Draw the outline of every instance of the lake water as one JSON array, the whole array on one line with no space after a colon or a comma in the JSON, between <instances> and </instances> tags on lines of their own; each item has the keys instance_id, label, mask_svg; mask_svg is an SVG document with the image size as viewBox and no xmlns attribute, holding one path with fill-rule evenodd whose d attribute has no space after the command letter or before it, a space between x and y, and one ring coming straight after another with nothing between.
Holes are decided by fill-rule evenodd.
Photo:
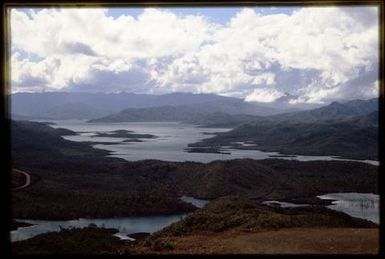
<instances>
[{"instance_id":1,"label":"lake water","mask_svg":"<svg viewBox=\"0 0 385 259\"><path fill-rule=\"evenodd\" d=\"M310 206L307 204L298 204L286 202L271 200L273 201L265 201L261 203L268 206L278 206L282 208L292 208L301 207Z\"/></svg>"},{"instance_id":2,"label":"lake water","mask_svg":"<svg viewBox=\"0 0 385 259\"><path fill-rule=\"evenodd\" d=\"M171 224L180 220L188 214L183 214L160 216L129 217L121 218L86 219L82 218L74 220L59 221L45 220L17 220L23 222L33 224L32 226L18 228L17 230L11 231L11 242L20 241L31 238L37 235L49 232L59 232L61 228L67 229L72 228L85 228L90 224L94 224L99 227L114 228L120 232L113 234L121 239L128 240L132 239L126 236L133 233L144 232L153 233ZM203 207L210 201L206 200L196 199L192 197L183 196L179 199L195 205L198 209Z\"/></svg>"},{"instance_id":3,"label":"lake water","mask_svg":"<svg viewBox=\"0 0 385 259\"><path fill-rule=\"evenodd\" d=\"M379 224L379 195L374 194L370 193L331 193L323 195L317 196L319 198L325 200L333 200L331 205L326 206L326 207L334 210L343 212L353 217L364 219L371 221L375 223ZM278 206L284 208L290 208L310 206L309 204L298 204L286 202L278 201L265 201L261 203L268 206Z\"/></svg>"},{"instance_id":4,"label":"lake water","mask_svg":"<svg viewBox=\"0 0 385 259\"><path fill-rule=\"evenodd\" d=\"M210 202L207 200L198 199L191 197L186 196L182 196L180 199L187 203L191 203L192 204L196 207L198 208L202 208L208 203Z\"/></svg>"},{"instance_id":5,"label":"lake water","mask_svg":"<svg viewBox=\"0 0 385 259\"><path fill-rule=\"evenodd\" d=\"M110 151L110 156L124 159L130 161L135 161L147 159L158 159L158 160L179 162L184 161L191 161L207 163L216 160L224 160L244 158L249 158L257 160L271 158L280 154L277 152L266 152L255 150L243 150L223 147L223 151L230 154L204 153L190 153L185 151L189 144L197 142L203 139L212 137L214 132L225 132L231 130L230 128L200 128L195 125L188 124L184 124L177 122L134 122L112 123L87 123L83 120L64 120L62 121L51 121L57 124L51 126L57 128L65 128L77 132L79 135L71 136L64 136L65 139L73 141L86 141L95 142L94 147ZM149 134L156 135L157 138L145 138L139 139L143 142L123 142L127 138L101 137L94 136L98 133L109 133L116 130L130 130L137 134ZM298 155L287 157L278 157L282 159L305 161L324 160L356 161L377 165L379 161L342 159L337 157L329 156L309 156ZM253 144L243 143L243 146L249 146ZM104 144L96 142L110 142Z\"/></svg>"},{"instance_id":6,"label":"lake water","mask_svg":"<svg viewBox=\"0 0 385 259\"><path fill-rule=\"evenodd\" d=\"M361 218L366 219L375 223L379 224L379 195L371 193L331 193L325 195L317 196L318 198L328 200L333 200L332 205L326 206L329 208L337 211L341 211L353 217Z\"/></svg>"},{"instance_id":7,"label":"lake water","mask_svg":"<svg viewBox=\"0 0 385 259\"><path fill-rule=\"evenodd\" d=\"M82 218L74 220L60 221L34 220L18 220L27 223L33 224L35 225L20 228L11 232L11 242L19 241L31 238L37 235L49 232L59 232L61 228L67 229L72 228L85 228L90 224L94 224L99 227L112 228L119 230L116 236L122 239L128 239L126 236L133 233L140 232L145 232L152 233L182 219L182 218L188 214L179 214L181 215L158 216L134 217L120 218L88 219Z\"/></svg>"}]
</instances>

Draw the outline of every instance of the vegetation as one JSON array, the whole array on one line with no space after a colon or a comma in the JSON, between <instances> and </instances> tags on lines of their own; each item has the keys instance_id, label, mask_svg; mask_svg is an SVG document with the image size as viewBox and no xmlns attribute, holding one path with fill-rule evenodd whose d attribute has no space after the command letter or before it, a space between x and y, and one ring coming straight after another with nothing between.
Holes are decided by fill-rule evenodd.
<instances>
[{"instance_id":1,"label":"vegetation","mask_svg":"<svg viewBox=\"0 0 385 259\"><path fill-rule=\"evenodd\" d=\"M358 162L328 161L303 162L277 159L256 160L242 159L223 161L216 161L206 164L191 162L178 163L149 160L130 162L121 159L105 157L106 151L94 149L88 144L67 141L61 137L62 133L42 123L28 122L12 122L12 146L13 166L32 175L32 184L27 188L12 192L13 218L46 219L70 219L82 217L109 217L170 214L195 211L182 220L136 243L119 240L111 235L117 232L112 229L99 229L94 226L84 229L63 230L58 233L47 233L28 240L12 243L13 254L57 253L62 254L130 254L142 249L152 252L161 251L173 251L179 247L175 237L186 236L196 233L220 233L228 230L257 231L296 227L359 227L372 228L378 226L373 223L320 207L282 209L262 206L261 201L268 200L305 201L312 204L319 204L316 195L334 192L369 192L378 193L378 167ZM193 196L212 200L205 208L198 210L193 206L180 200L181 195Z\"/></svg>"},{"instance_id":2,"label":"vegetation","mask_svg":"<svg viewBox=\"0 0 385 259\"><path fill-rule=\"evenodd\" d=\"M363 118L368 115L372 113L372 122L378 122L378 114L375 114L379 108L378 98L374 98L367 100L355 100L349 101L344 103L334 102L330 104L316 109L298 112L287 113L283 114L274 115L269 118L276 121L297 122L308 123L331 122L335 122L348 121L357 118Z\"/></svg>"},{"instance_id":3,"label":"vegetation","mask_svg":"<svg viewBox=\"0 0 385 259\"><path fill-rule=\"evenodd\" d=\"M31 239L26 240L13 243L12 246L12 255L53 254L81 254L85 255L90 254L112 254L117 255L121 253L120 248L126 242L118 239L120 238L112 236L113 234L119 232L115 229L98 228L94 226L90 226L82 229L75 228L71 229L62 229L59 233L53 232L39 235Z\"/></svg>"},{"instance_id":4,"label":"vegetation","mask_svg":"<svg viewBox=\"0 0 385 259\"><path fill-rule=\"evenodd\" d=\"M233 195L217 199L201 210L197 210L180 221L175 223L136 242L122 241L112 236L118 230L99 228L92 226L82 229L64 229L57 233L45 233L30 239L13 243L12 247L14 255L25 254L109 254L117 255L143 253L152 253L172 251L178 247L178 237L186 238L195 234L203 234L207 235L216 234L231 230L235 233L268 231L283 228L311 227L322 228L375 228L379 226L366 220L352 218L346 214L319 207L295 208L274 208L263 206L256 200L242 195Z\"/></svg>"},{"instance_id":5,"label":"vegetation","mask_svg":"<svg viewBox=\"0 0 385 259\"><path fill-rule=\"evenodd\" d=\"M362 125L357 123L357 118L350 122L332 123L321 122L319 123L303 123L281 122L267 121L243 125L229 132L220 133L216 136L211 138L205 139L200 142L188 145L191 147L212 147L229 146L240 149L254 149L266 151L275 151L284 154L316 155L340 156L345 158L378 160L378 128L369 124ZM242 142L252 142L256 146L243 146L235 145L234 142Z\"/></svg>"},{"instance_id":6,"label":"vegetation","mask_svg":"<svg viewBox=\"0 0 385 259\"><path fill-rule=\"evenodd\" d=\"M232 196L227 196L217 199L204 208L193 213L187 216L183 219L155 233L147 239L151 240L155 240L159 238L186 235L194 233L219 232L235 228L251 229L254 231L259 231L269 229L273 229L299 227L358 227L373 228L379 225L365 220L353 218L343 213L330 210L323 207L317 207L279 208L274 208L263 206L257 201L249 197L243 196Z\"/></svg>"},{"instance_id":7,"label":"vegetation","mask_svg":"<svg viewBox=\"0 0 385 259\"><path fill-rule=\"evenodd\" d=\"M190 162L179 163L150 160L131 162L116 158L105 157L106 152L92 148L88 144L67 141L55 134L47 134L47 129L39 130L48 126L30 122L22 124L14 123L12 138L14 167L32 174L33 182L28 188L14 192L12 199L14 217L19 218L48 219L67 219L81 217L100 217L121 216L158 215L191 211L195 209L191 204L185 203L178 198L183 194L200 198L212 199L233 194L247 194L259 199L288 199L308 198L331 192L378 192L377 186L378 168L364 163L332 161L314 161L310 162L288 161L276 159L261 160L243 159L224 161L217 161L206 164Z\"/></svg>"},{"instance_id":8,"label":"vegetation","mask_svg":"<svg viewBox=\"0 0 385 259\"><path fill-rule=\"evenodd\" d=\"M218 148L221 146L229 146L240 149L256 149L266 151L275 151L284 154L315 155L321 155L340 156L345 158L378 160L378 98L367 100L355 100L344 103L339 103L335 102L329 105L316 109L305 111L274 115L267 117L257 117L252 121L240 126L229 132L219 133L214 137L205 139L200 142L188 145L191 147L197 147ZM240 146L235 142L249 142L255 144L254 146Z\"/></svg>"},{"instance_id":9,"label":"vegetation","mask_svg":"<svg viewBox=\"0 0 385 259\"><path fill-rule=\"evenodd\" d=\"M158 215L193 211L195 207L178 199L176 192L165 185L150 178L135 174L130 168L120 169L126 164L125 160L105 157L108 152L92 148L89 144L73 142L65 140L53 130L49 131L49 126L33 122L13 122L12 137L12 146L13 166L31 174L33 182L28 188L22 190L14 191L12 198L13 214L15 218L46 219L69 219L81 217L106 217L125 216Z\"/></svg>"}]
</instances>

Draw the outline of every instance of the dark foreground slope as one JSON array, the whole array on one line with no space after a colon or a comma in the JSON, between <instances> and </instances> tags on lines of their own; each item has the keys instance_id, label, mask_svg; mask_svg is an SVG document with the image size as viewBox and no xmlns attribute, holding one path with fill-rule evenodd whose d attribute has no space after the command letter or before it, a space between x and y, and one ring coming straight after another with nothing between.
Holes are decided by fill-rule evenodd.
<instances>
[{"instance_id":1,"label":"dark foreground slope","mask_svg":"<svg viewBox=\"0 0 385 259\"><path fill-rule=\"evenodd\" d=\"M270 253L349 253L378 253L378 230L376 224L363 220L352 218L346 214L333 211L320 207L282 209L262 206L255 200L242 196L226 196L213 201L204 208L194 212L182 220L171 225L138 242L123 241L111 235L117 231L112 229L99 229L91 226L84 229L63 230L58 233L49 233L40 235L28 240L13 243L12 250L14 255L25 254L108 254L119 255L142 254L183 254Z\"/></svg>"},{"instance_id":2,"label":"dark foreground slope","mask_svg":"<svg viewBox=\"0 0 385 259\"><path fill-rule=\"evenodd\" d=\"M231 207L231 204L224 205L215 203L213 207L197 211L183 220L172 225L156 233L128 251L134 254L246 254L360 254L373 254L378 253L378 247L379 233L374 224L366 221L353 219L346 215L320 208L294 209L274 210L250 204ZM239 205L239 199L235 202Z\"/></svg>"},{"instance_id":3,"label":"dark foreground slope","mask_svg":"<svg viewBox=\"0 0 385 259\"><path fill-rule=\"evenodd\" d=\"M107 152L94 149L87 144L77 143L64 140L57 131L48 126L31 122L13 122L12 135L14 167L30 173L32 177L32 184L27 188L13 192L13 212L15 218L56 219L66 219L82 217L104 217L167 214L194 210L192 206L179 200L180 195L190 195L195 197L212 199L233 194L249 195L261 201L265 199L281 199L288 200L313 197L317 195L332 192L377 192L377 182L378 168L364 163L325 161L302 162L273 159L261 160L242 159L225 161L217 161L207 164L188 162L179 163L150 160L127 162L121 159L104 157ZM28 135L28 140L24 139Z\"/></svg>"}]
</instances>

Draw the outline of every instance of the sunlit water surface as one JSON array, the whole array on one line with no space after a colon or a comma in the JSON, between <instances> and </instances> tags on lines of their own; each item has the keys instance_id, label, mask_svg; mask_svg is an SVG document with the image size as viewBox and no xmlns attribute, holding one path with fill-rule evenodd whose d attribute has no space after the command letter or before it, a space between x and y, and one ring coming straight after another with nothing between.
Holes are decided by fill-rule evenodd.
<instances>
[{"instance_id":1,"label":"sunlit water surface","mask_svg":"<svg viewBox=\"0 0 385 259\"><path fill-rule=\"evenodd\" d=\"M191 161L207 163L216 160L225 160L247 158L259 160L271 158L280 154L277 152L265 152L257 150L243 150L226 147L221 148L227 154L211 153L190 153L185 151L190 143L195 143L203 139L213 137L212 133L230 131L230 128L201 128L195 125L188 124L184 124L177 122L133 122L111 123L88 123L83 120L63 120L61 121L51 121L56 124L50 126L57 128L65 128L77 132L79 135L69 136L64 136L65 139L80 142L84 141L95 142L94 147L110 151L110 156L124 159L128 161L135 161L147 159L158 159L158 160L179 162L186 161ZM156 138L139 138L140 142L124 142L127 138L103 137L94 136L98 133L109 133L116 130L130 130L137 134L151 134L156 136ZM313 156L296 155L287 157L278 157L282 159L305 161L324 160L357 161L371 164L378 165L378 161L366 160L356 160L346 159L330 156ZM242 143L243 146L251 146L254 144ZM108 142L104 144L99 142Z\"/></svg>"}]
</instances>

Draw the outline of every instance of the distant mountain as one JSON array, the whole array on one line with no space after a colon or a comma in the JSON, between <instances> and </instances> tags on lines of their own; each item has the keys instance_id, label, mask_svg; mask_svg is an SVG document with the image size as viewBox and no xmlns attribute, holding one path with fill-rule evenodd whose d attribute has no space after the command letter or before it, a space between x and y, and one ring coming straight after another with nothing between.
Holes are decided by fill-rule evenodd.
<instances>
[{"instance_id":1,"label":"distant mountain","mask_svg":"<svg viewBox=\"0 0 385 259\"><path fill-rule=\"evenodd\" d=\"M189 108L204 113L223 113L235 115L240 114L252 115L257 116L266 116L283 113L288 111L284 109L279 109L272 107L267 107L260 103L252 103L244 102L243 100L235 98L231 98L222 100L213 102L214 101L200 103L199 105L186 104L183 106L191 107Z\"/></svg>"},{"instance_id":2,"label":"distant mountain","mask_svg":"<svg viewBox=\"0 0 385 259\"><path fill-rule=\"evenodd\" d=\"M349 101L344 103L334 102L326 106L311 110L281 114L269 117L272 119L279 121L302 122L308 122L331 121L337 121L349 119L354 117L359 116L365 115L373 112L378 111L379 106L378 102L378 98L375 98L367 100L355 100Z\"/></svg>"},{"instance_id":3,"label":"distant mountain","mask_svg":"<svg viewBox=\"0 0 385 259\"><path fill-rule=\"evenodd\" d=\"M211 94L174 93L162 95L136 94L134 93L76 93L54 92L48 92L46 93L17 93L11 95L11 113L32 118L55 119L90 119L102 117L108 114L116 113L128 108L145 108L163 106L174 106L187 105L206 112L221 112L231 114L268 115L282 113L282 110L253 103L247 103L242 100L237 98L227 97ZM201 107L204 102L205 106Z\"/></svg>"},{"instance_id":4,"label":"distant mountain","mask_svg":"<svg viewBox=\"0 0 385 259\"><path fill-rule=\"evenodd\" d=\"M215 112L216 108L212 107L210 102L207 106L204 102L198 106L165 106L145 108L132 108L126 109L118 113L109 115L98 119L89 120L88 122L133 122L156 121L176 121L210 127L234 127L257 120L260 117L244 114L231 114L220 112Z\"/></svg>"},{"instance_id":5,"label":"distant mountain","mask_svg":"<svg viewBox=\"0 0 385 259\"><path fill-rule=\"evenodd\" d=\"M108 113L107 111L82 103L68 103L64 104L58 105L49 109L45 112L40 115L41 116L36 115L37 118L42 119L53 119L57 120L76 119L85 119L99 117L107 115Z\"/></svg>"},{"instance_id":6,"label":"distant mountain","mask_svg":"<svg viewBox=\"0 0 385 259\"><path fill-rule=\"evenodd\" d=\"M212 113L204 115L194 119L187 119L183 122L200 125L206 127L214 127L233 128L240 125L245 124L252 122L254 122L257 120L262 120L265 118L251 115L243 114L230 114L215 112L217 113Z\"/></svg>"},{"instance_id":7,"label":"distant mountain","mask_svg":"<svg viewBox=\"0 0 385 259\"><path fill-rule=\"evenodd\" d=\"M197 117L204 115L201 113L193 110L187 107L183 106L159 106L161 107L139 108L131 108L123 110L121 112L109 115L101 118L95 119L90 120L89 122L127 122L150 121L182 121L188 119L186 118L192 119L199 118Z\"/></svg>"},{"instance_id":8,"label":"distant mountain","mask_svg":"<svg viewBox=\"0 0 385 259\"><path fill-rule=\"evenodd\" d=\"M125 109L118 113L112 114L96 119L91 120L88 122L124 122L147 121L178 121L208 126L228 126L233 127L247 123L265 121L285 121L293 123L297 122L310 123L314 123L328 121L332 121L336 122L378 111L378 99L362 100L355 100L344 103L340 103L334 102L329 105L319 108L311 110L272 115L268 115L279 111L265 107L256 104L243 102L239 99L232 98L214 102L204 102L197 105L164 106L145 108L131 108Z\"/></svg>"}]
</instances>

